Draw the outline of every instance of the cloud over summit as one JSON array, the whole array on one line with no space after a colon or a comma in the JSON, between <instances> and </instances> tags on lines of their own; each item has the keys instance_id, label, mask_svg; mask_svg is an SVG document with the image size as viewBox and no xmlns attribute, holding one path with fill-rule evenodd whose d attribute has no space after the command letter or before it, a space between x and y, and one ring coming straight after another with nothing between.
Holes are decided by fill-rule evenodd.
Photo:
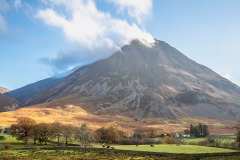
<instances>
[{"instance_id":1,"label":"cloud over summit","mask_svg":"<svg viewBox=\"0 0 240 160\"><path fill-rule=\"evenodd\" d=\"M89 61L99 59L107 56L118 49L122 45L126 44L133 39L145 39L148 41L152 41L153 39L151 34L144 30L144 28L141 24L145 17L150 13L152 5L152 0L135 0L121 1L109 0L106 5L114 6L118 8L117 14L124 14L123 12L128 11L125 13L126 19L122 19L118 17L113 17L110 12L100 10L94 1L86 0L44 0L44 8L38 9L36 12L37 19L42 21L46 26L57 28L63 33L67 41L79 45L78 52L69 52L70 57L76 57L80 64L83 61ZM62 61L62 54L58 54L55 58L44 57L44 62L49 62L48 65L55 65L55 69L63 69L64 67L72 65L68 57L66 62ZM78 55L74 56L74 54L80 54L84 52L84 56ZM133 18L134 20L130 22L129 17ZM60 61L63 63L49 63L52 62L57 62ZM65 57L67 57L68 53L64 53Z\"/></svg>"}]
</instances>

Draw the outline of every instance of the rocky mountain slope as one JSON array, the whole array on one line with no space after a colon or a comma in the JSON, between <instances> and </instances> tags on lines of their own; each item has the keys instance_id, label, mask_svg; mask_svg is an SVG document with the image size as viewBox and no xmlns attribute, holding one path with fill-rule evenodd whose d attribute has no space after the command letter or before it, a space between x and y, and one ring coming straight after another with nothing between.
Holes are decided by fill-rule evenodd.
<instances>
[{"instance_id":1,"label":"rocky mountain slope","mask_svg":"<svg viewBox=\"0 0 240 160\"><path fill-rule=\"evenodd\" d=\"M29 99L27 104L35 104L47 102L60 99L65 99L67 103L74 103L83 106L88 112L98 114L125 115L138 118L141 117L159 117L176 118L186 116L196 116L217 118L226 119L240 119L240 88L228 80L222 77L210 69L193 61L171 46L163 41L155 40L155 43L149 44L144 41L134 40L130 44L123 47L117 52L110 57L82 67L70 75L51 87L44 90L39 94Z\"/></svg>"},{"instance_id":2,"label":"rocky mountain slope","mask_svg":"<svg viewBox=\"0 0 240 160\"><path fill-rule=\"evenodd\" d=\"M16 100L0 93L0 112L3 112L15 110L21 107L21 104Z\"/></svg>"}]
</instances>

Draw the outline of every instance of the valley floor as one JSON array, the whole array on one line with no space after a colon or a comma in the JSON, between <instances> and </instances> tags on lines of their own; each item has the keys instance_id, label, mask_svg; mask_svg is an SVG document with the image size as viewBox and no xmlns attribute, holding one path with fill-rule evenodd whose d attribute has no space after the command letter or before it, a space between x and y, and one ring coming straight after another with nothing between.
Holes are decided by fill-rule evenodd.
<instances>
[{"instance_id":1,"label":"valley floor","mask_svg":"<svg viewBox=\"0 0 240 160\"><path fill-rule=\"evenodd\" d=\"M17 141L16 138L6 134L1 134L6 137L6 140L0 142L0 160L14 160L12 159L21 160L85 160L148 160L208 160L239 160L240 154L239 150L234 150L221 148L201 146L195 145L181 145L179 146L175 144L157 144L152 147L149 145L111 145L111 149L102 148L102 145L98 144L93 144L92 147L94 148L83 148L76 146L58 147L54 144L49 143L48 145L35 145L31 143L27 148L22 141ZM10 148L6 148L7 145Z\"/></svg>"}]
</instances>

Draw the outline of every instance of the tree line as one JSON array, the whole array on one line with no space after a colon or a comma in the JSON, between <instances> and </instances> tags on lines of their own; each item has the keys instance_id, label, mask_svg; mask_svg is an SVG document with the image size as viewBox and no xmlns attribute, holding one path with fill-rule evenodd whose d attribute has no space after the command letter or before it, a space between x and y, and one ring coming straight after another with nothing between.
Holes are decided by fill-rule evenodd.
<instances>
[{"instance_id":1,"label":"tree line","mask_svg":"<svg viewBox=\"0 0 240 160\"><path fill-rule=\"evenodd\" d=\"M18 140L23 140L28 145L32 140L34 144L46 144L51 141L52 143L56 143L58 145L68 145L69 143L73 143L78 142L78 144L82 146L86 146L93 142L104 143L113 144L111 143L132 144L149 144L158 143L153 139L158 136L155 129L151 128L137 128L133 130L133 135L129 136L124 132L115 127L116 126L102 127L94 131L93 131L85 124L75 126L68 124L63 124L58 122L50 123L38 123L34 120L30 118L26 117L20 117L16 119L16 123L11 125L10 129L12 135L17 137ZM209 134L208 126L200 123L194 127L191 123L189 130L187 129L184 130L184 134L190 134L191 137L197 137L195 138L203 137L207 137ZM163 137L162 143L175 143L174 135L168 134L161 134L160 137ZM236 141L240 149L240 124L234 128L236 128Z\"/></svg>"},{"instance_id":2,"label":"tree line","mask_svg":"<svg viewBox=\"0 0 240 160\"><path fill-rule=\"evenodd\" d=\"M207 137L209 134L208 126L206 125L204 125L200 123L199 124L195 126L194 127L191 123L189 132L191 137L197 137L195 138L203 137Z\"/></svg>"},{"instance_id":3,"label":"tree line","mask_svg":"<svg viewBox=\"0 0 240 160\"><path fill-rule=\"evenodd\" d=\"M129 136L123 131L118 129L118 127L112 126L106 127L102 127L94 131L92 131L85 123L79 126L75 126L68 124L63 124L58 122L52 123L38 123L34 120L30 118L26 117L20 117L16 119L16 123L11 125L10 129L12 135L17 137L18 140L23 140L28 145L32 140L34 144L40 143L38 144L46 144L50 141L59 145L66 145L77 142L82 146L86 146L93 142L112 144L114 143L117 144L119 143L124 144L150 144L155 143L153 139L156 135L156 130L152 128L138 128L133 130L133 135Z\"/></svg>"},{"instance_id":4,"label":"tree line","mask_svg":"<svg viewBox=\"0 0 240 160\"><path fill-rule=\"evenodd\" d=\"M36 123L36 121L30 118L26 117L21 117L19 118L18 118L15 124L11 125L11 134L17 137L18 140L23 140L26 144L30 143L30 140L33 140L34 144L40 143L41 144L46 144L51 140L59 145L61 144L65 144L66 145L71 142L76 142L77 140L81 146L85 146L89 144L95 140L94 132L88 128L86 124L83 124L79 126L75 126L62 124L58 122L52 123Z\"/></svg>"},{"instance_id":5,"label":"tree line","mask_svg":"<svg viewBox=\"0 0 240 160\"><path fill-rule=\"evenodd\" d=\"M70 143L78 142L82 146L88 146L91 142L112 143L118 143L122 138L127 136L124 132L113 126L100 128L93 132L85 123L79 126L75 126L67 124L68 125L57 122L53 123L36 123L36 121L30 118L26 117L20 117L16 119L16 123L11 125L10 129L12 135L17 137L17 140L24 140L25 144L29 144L31 139L34 144L47 144L50 140L58 145L67 145Z\"/></svg>"},{"instance_id":6,"label":"tree line","mask_svg":"<svg viewBox=\"0 0 240 160\"><path fill-rule=\"evenodd\" d=\"M12 134L16 136L18 140L23 140L27 144L31 138L33 140L34 144L38 143L42 144L42 143L46 144L50 140L54 140L58 145L63 144L67 145L69 142L78 141L80 145L84 146L90 144L91 142L110 143L119 143L121 140L124 143L137 143L141 141L145 142L149 141L153 142L149 139L156 137L156 130L152 128L140 128L134 129L132 137L128 137L125 132L121 131L117 127L111 126L106 128L104 127L97 129L95 132L88 128L86 124L83 124L79 126L75 126L67 124L62 124L58 122L52 123L36 123L36 121L30 118L26 117L19 117L16 121L11 127ZM208 126L206 125L202 125L200 122L196 127L191 124L190 129L185 133L189 133L193 137L205 137L209 135ZM170 133L166 135L171 136Z\"/></svg>"}]
</instances>

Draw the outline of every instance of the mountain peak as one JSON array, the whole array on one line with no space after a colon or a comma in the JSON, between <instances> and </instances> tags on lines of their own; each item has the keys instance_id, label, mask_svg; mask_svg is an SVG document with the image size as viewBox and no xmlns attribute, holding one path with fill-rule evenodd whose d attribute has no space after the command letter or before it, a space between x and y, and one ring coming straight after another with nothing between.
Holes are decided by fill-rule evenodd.
<instances>
[{"instance_id":1,"label":"mountain peak","mask_svg":"<svg viewBox=\"0 0 240 160\"><path fill-rule=\"evenodd\" d=\"M149 40L145 39L141 38L143 39L136 39L132 40L129 44L131 46L136 46L140 45L151 48L152 47L153 47L161 42L161 41L155 38L147 39Z\"/></svg>"}]
</instances>

